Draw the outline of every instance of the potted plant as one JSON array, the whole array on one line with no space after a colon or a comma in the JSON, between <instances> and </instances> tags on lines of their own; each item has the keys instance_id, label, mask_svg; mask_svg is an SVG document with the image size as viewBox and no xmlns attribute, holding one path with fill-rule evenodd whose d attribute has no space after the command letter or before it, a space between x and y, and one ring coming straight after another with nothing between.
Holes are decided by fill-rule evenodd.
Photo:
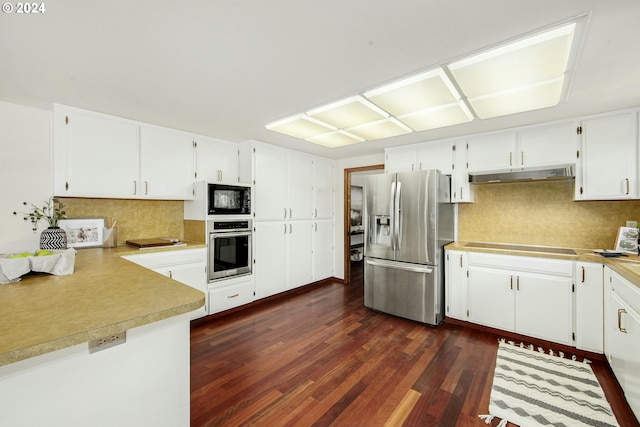
<instances>
[{"instance_id":1,"label":"potted plant","mask_svg":"<svg viewBox=\"0 0 640 427\"><path fill-rule=\"evenodd\" d=\"M31 206L31 212L22 212L24 221L30 221L32 226L32 230L36 231L40 220L45 219L48 224L48 228L42 231L40 238L40 249L50 250L53 249L67 249L67 241L66 232L58 226L59 220L66 218L66 213L63 209L64 205L56 198L52 196L40 207L32 203L22 202L26 206ZM13 215L19 215L14 210Z\"/></svg>"}]
</instances>

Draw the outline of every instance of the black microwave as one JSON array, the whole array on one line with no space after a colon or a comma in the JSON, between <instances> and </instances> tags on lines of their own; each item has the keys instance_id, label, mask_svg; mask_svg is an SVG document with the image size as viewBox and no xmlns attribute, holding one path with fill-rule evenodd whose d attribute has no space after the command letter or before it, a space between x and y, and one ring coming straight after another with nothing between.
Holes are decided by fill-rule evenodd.
<instances>
[{"instance_id":1,"label":"black microwave","mask_svg":"<svg viewBox=\"0 0 640 427\"><path fill-rule=\"evenodd\" d=\"M251 189L249 186L229 185L208 183L208 215L249 215L251 212Z\"/></svg>"}]
</instances>

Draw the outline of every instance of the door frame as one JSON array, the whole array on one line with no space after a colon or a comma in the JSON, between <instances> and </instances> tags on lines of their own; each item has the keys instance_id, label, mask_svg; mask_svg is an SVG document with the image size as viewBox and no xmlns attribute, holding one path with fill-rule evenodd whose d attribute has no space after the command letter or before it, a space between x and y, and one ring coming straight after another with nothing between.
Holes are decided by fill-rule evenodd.
<instances>
[{"instance_id":1,"label":"door frame","mask_svg":"<svg viewBox=\"0 0 640 427\"><path fill-rule=\"evenodd\" d=\"M343 243L344 283L350 283L350 217L351 195L351 173L374 170L384 170L384 164L375 164L377 165L364 166L344 169L344 185L343 194L344 198L343 211L343 217L344 221L343 228Z\"/></svg>"}]
</instances>

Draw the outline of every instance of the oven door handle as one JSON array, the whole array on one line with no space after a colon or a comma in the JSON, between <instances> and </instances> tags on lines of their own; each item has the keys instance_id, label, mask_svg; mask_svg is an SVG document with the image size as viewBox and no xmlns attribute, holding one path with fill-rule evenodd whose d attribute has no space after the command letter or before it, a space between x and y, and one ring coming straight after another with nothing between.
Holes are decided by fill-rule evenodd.
<instances>
[{"instance_id":1,"label":"oven door handle","mask_svg":"<svg viewBox=\"0 0 640 427\"><path fill-rule=\"evenodd\" d=\"M214 233L210 233L210 238L231 237L239 237L248 236L250 237L252 233L251 231L245 231L243 232L232 232Z\"/></svg>"}]
</instances>

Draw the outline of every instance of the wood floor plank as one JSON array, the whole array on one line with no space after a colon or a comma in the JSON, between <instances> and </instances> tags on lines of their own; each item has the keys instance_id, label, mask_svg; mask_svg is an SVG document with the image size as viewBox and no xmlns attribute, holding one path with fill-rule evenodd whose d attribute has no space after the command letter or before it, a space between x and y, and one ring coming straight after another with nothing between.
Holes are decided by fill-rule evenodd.
<instances>
[{"instance_id":1,"label":"wood floor plank","mask_svg":"<svg viewBox=\"0 0 640 427\"><path fill-rule=\"evenodd\" d=\"M298 290L282 299L272 299L245 309L193 322L191 337L191 423L192 427L213 426L219 427L254 426L282 427L333 426L339 427L426 426L432 425L487 427L478 415L487 413L499 336L495 332L447 322L434 327L377 312L364 307L362 282L346 284L328 281L320 285ZM638 426L617 382L605 362L596 360L592 366L622 426Z\"/></svg>"}]
</instances>

